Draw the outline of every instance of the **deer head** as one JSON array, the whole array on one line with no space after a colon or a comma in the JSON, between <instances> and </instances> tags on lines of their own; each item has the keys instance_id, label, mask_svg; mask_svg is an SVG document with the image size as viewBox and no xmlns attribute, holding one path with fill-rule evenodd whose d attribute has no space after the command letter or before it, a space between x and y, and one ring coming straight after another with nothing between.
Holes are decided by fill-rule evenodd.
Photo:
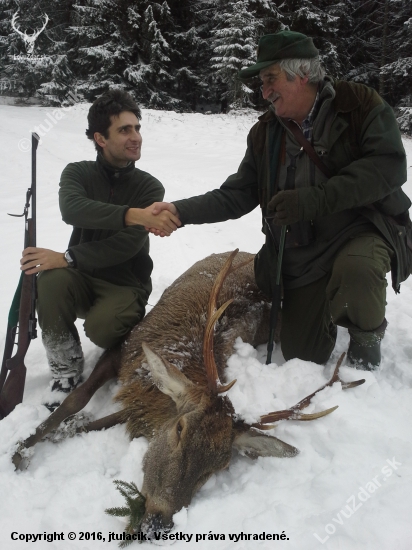
<instances>
[{"instance_id":1,"label":"deer head","mask_svg":"<svg viewBox=\"0 0 412 550\"><path fill-rule=\"evenodd\" d=\"M41 33L45 28L49 20L48 16L46 13L44 24L42 28L37 30L32 33L34 34L29 35L25 32L21 32L16 26L16 22L18 18L18 10L13 16L11 23L12 28L22 37L25 43L27 53L32 56L34 49L35 41Z\"/></svg>"},{"instance_id":2,"label":"deer head","mask_svg":"<svg viewBox=\"0 0 412 550\"><path fill-rule=\"evenodd\" d=\"M296 456L298 450L274 437L263 434L241 422L235 422L233 406L228 398L209 388L198 388L179 370L156 354L147 346L143 344L149 368L154 382L159 389L173 399L178 413L156 433L149 446L143 463L144 479L142 491L146 498L146 512L141 529L148 534L170 529L173 525L172 518L173 514L190 503L194 494L214 473L225 468L229 465L234 448L252 457L265 456Z\"/></svg>"}]
</instances>

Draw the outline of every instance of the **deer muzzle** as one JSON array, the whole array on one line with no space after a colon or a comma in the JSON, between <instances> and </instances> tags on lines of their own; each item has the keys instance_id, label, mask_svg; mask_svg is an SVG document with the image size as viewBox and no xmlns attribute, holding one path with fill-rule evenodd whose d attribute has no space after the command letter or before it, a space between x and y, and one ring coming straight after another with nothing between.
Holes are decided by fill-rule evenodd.
<instances>
[{"instance_id":1,"label":"deer muzzle","mask_svg":"<svg viewBox=\"0 0 412 550\"><path fill-rule=\"evenodd\" d=\"M149 540L158 540L162 535L170 532L173 527L173 522L171 518L169 519L164 516L161 512L153 513L147 511L142 521L141 528L142 533L146 535Z\"/></svg>"}]
</instances>

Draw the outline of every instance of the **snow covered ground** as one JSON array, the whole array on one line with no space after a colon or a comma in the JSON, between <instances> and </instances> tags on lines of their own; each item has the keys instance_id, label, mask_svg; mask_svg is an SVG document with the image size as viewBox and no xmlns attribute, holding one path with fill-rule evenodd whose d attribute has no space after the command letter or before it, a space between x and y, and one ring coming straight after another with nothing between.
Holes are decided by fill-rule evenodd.
<instances>
[{"instance_id":1,"label":"snow covered ground","mask_svg":"<svg viewBox=\"0 0 412 550\"><path fill-rule=\"evenodd\" d=\"M389 287L387 314L389 325L382 345L383 361L378 373L358 373L347 367L340 368L343 380L366 378L365 385L343 392L339 383L317 395L308 413L339 405L334 414L310 423L288 421L278 424L276 435L302 451L293 459L264 458L253 461L235 454L229 468L212 477L195 497L188 510L182 510L176 518L177 531L194 536L189 543L199 549L267 549L277 547L287 550L408 550L412 548L412 455L411 428L412 406L412 279L403 284L398 297ZM55 550L117 548L117 541L109 542L109 532L121 534L125 525L104 513L106 507L124 505L112 482L115 478L142 484L141 463L148 444L143 438L130 442L121 425L101 433L89 433L57 444L39 443L27 471L15 473L10 458L18 440L27 437L49 413L40 403L50 378L41 341L34 340L25 361L28 369L24 403L0 423L0 547L4 550L35 548ZM0 346L3 346L9 307L19 276L19 259L23 244L23 221L5 214L22 212L30 177L30 153L26 149L30 134L39 124L48 129L38 150L38 246L65 251L71 229L61 221L57 203L58 176L68 162L95 158L94 149L85 136L87 106L77 106L61 112L61 121L53 108L2 106L0 213L1 243ZM237 167L244 153L246 136L257 114L221 115L182 114L145 110L142 122L143 152L139 167L152 173L166 185L166 201L200 194L221 184ZM240 342L229 362L229 379L239 379L229 394L237 410L249 420L271 410L289 407L325 382L341 352L348 347L347 331L339 330L336 349L327 367L296 360L285 363L279 351L275 351L273 365L264 366L264 352ZM152 306L164 289L191 264L211 253L236 249L257 253L263 240L260 230L260 215L258 209L240 220L205 226L188 226L167 239L151 238L154 264ZM115 410L110 399L117 390L114 381L100 390L86 409L98 418ZM81 335L89 373L101 351ZM65 540L26 542L18 536L63 533ZM409 179L404 189L412 196L412 140L404 139L408 154ZM286 540L262 540L262 533L286 535ZM188 548L186 541L175 542L174 549ZM69 533L75 533L77 539L69 541ZM210 540L211 535L224 535L215 540ZM97 540L99 531L106 540ZM261 540L253 540L253 535L261 535Z\"/></svg>"}]
</instances>

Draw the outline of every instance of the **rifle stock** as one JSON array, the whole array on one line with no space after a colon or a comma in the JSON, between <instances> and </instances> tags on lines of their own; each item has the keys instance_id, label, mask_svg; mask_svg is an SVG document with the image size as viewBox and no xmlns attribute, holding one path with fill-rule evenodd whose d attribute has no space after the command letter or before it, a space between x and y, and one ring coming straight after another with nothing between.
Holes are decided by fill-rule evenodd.
<instances>
[{"instance_id":1,"label":"rifle stock","mask_svg":"<svg viewBox=\"0 0 412 550\"><path fill-rule=\"evenodd\" d=\"M36 275L26 275L22 273L10 310L0 378L0 419L4 418L14 409L16 405L22 402L27 371L24 361L31 340L37 337L35 312L36 300ZM32 133L32 185L27 194L24 212L25 220L25 232L24 247L36 246L36 154L39 138L37 134ZM18 304L18 326L17 353L12 357L17 329L17 305ZM28 218L28 211L31 201L31 218Z\"/></svg>"},{"instance_id":2,"label":"rifle stock","mask_svg":"<svg viewBox=\"0 0 412 550\"><path fill-rule=\"evenodd\" d=\"M15 339L17 327L8 324L7 328L4 351L1 370L0 375L0 391L3 387L8 373L7 360L12 356ZM3 408L2 403L3 399L1 399L0 404L0 419L6 416L6 412Z\"/></svg>"}]
</instances>

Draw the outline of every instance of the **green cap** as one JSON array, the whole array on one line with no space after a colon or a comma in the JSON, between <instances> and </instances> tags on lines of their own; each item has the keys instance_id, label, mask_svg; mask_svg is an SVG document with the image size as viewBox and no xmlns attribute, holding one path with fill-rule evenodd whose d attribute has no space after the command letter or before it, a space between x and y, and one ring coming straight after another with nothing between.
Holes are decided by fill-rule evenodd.
<instances>
[{"instance_id":1,"label":"green cap","mask_svg":"<svg viewBox=\"0 0 412 550\"><path fill-rule=\"evenodd\" d=\"M300 58L305 59L314 58L319 55L319 50L315 47L311 38L301 33L285 30L274 34L270 34L262 36L259 42L257 53L257 63L239 71L238 76L242 79L246 79L258 75L261 70L284 59L291 58Z\"/></svg>"}]
</instances>

